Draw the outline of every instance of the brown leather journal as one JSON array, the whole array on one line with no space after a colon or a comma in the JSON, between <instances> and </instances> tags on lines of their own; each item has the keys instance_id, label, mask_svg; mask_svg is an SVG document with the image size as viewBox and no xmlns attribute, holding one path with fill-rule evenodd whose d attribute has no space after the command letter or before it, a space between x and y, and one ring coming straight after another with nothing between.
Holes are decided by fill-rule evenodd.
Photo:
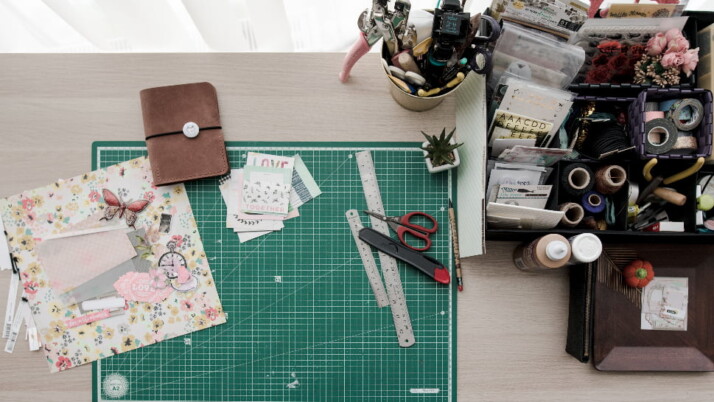
<instances>
[{"instance_id":1,"label":"brown leather journal","mask_svg":"<svg viewBox=\"0 0 714 402\"><path fill-rule=\"evenodd\" d=\"M222 130L215 87L208 82L143 89L140 94L146 142L154 179L154 185L158 186L226 174L230 171Z\"/></svg>"}]
</instances>

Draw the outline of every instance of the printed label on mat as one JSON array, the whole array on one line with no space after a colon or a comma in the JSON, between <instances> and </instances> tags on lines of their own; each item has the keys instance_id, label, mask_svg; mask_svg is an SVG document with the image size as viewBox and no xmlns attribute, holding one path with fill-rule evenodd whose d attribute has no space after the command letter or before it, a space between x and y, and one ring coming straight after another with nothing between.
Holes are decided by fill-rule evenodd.
<instances>
[{"instance_id":1,"label":"printed label on mat","mask_svg":"<svg viewBox=\"0 0 714 402\"><path fill-rule=\"evenodd\" d=\"M129 388L129 384L126 378L120 374L114 373L106 376L102 383L102 388L104 395L110 398L120 398L126 395Z\"/></svg>"}]
</instances>

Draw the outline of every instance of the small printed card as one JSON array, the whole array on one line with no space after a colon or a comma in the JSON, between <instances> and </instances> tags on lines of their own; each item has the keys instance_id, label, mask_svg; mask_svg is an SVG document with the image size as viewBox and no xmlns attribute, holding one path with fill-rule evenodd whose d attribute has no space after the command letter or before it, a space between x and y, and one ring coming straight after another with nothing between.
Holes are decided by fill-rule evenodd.
<instances>
[{"instance_id":1,"label":"small printed card","mask_svg":"<svg viewBox=\"0 0 714 402\"><path fill-rule=\"evenodd\" d=\"M243 198L243 207L242 212L260 214L287 215L289 211L290 192L292 177L292 169L256 166L249 165L244 167Z\"/></svg>"}]
</instances>

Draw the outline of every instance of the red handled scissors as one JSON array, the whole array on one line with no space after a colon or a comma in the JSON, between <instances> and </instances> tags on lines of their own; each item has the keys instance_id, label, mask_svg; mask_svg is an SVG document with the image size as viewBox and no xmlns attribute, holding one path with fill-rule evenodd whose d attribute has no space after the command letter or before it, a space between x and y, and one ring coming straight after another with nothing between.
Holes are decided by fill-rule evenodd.
<instances>
[{"instance_id":1,"label":"red handled scissors","mask_svg":"<svg viewBox=\"0 0 714 402\"><path fill-rule=\"evenodd\" d=\"M386 216L370 211L363 211L367 214L380 220L387 222L392 230L396 232L399 239L406 247L416 251L426 251L431 247L432 243L430 236L438 230L438 224L435 218L428 214L421 212L413 212L400 216ZM422 216L431 221L433 225L429 228L412 223L411 219L416 216ZM405 237L407 233L410 235L424 241L425 243L424 247L419 248L408 244Z\"/></svg>"}]
</instances>

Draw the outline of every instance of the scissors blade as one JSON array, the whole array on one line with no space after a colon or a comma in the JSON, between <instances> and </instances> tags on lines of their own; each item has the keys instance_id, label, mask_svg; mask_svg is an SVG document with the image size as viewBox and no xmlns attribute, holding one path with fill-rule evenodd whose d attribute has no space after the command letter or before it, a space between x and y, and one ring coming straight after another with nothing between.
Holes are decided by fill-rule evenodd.
<instances>
[{"instance_id":1,"label":"scissors blade","mask_svg":"<svg viewBox=\"0 0 714 402\"><path fill-rule=\"evenodd\" d=\"M363 212L370 216L386 222L390 222L390 220L385 216L381 214L367 210L364 210Z\"/></svg>"}]
</instances>

